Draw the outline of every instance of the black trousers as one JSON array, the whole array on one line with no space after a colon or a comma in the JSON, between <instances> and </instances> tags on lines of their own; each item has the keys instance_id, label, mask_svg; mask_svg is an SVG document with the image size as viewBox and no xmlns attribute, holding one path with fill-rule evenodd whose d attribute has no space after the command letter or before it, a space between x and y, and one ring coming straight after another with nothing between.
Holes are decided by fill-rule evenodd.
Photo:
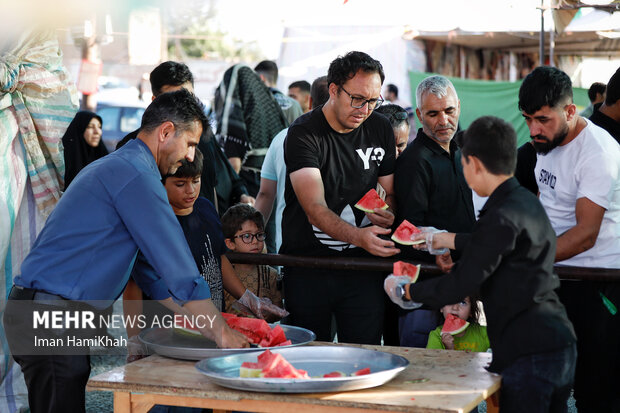
<instances>
[{"instance_id":1,"label":"black trousers","mask_svg":"<svg viewBox=\"0 0 620 413\"><path fill-rule=\"evenodd\" d=\"M331 341L332 314L336 318L338 341L342 343L371 344L380 344L383 327L384 308L383 273L364 271L353 271L331 270L284 267L284 292L286 308L290 313L290 324L309 329L315 333L319 341Z\"/></svg>"},{"instance_id":2,"label":"black trousers","mask_svg":"<svg viewBox=\"0 0 620 413\"><path fill-rule=\"evenodd\" d=\"M561 302L565 305L569 319L573 324L577 337L577 360L575 376L574 395L579 413L599 412L620 412L620 398L618 390L620 386L620 314L612 315L606 307L600 295L602 293L620 309L620 283L612 282L576 281L563 280L558 292Z\"/></svg>"},{"instance_id":3,"label":"black trousers","mask_svg":"<svg viewBox=\"0 0 620 413\"><path fill-rule=\"evenodd\" d=\"M80 413L85 412L85 389L90 373L90 355L32 355L30 356L13 356L17 363L21 366L28 390L28 397L31 413Z\"/></svg>"},{"instance_id":4,"label":"black trousers","mask_svg":"<svg viewBox=\"0 0 620 413\"><path fill-rule=\"evenodd\" d=\"M28 390L29 407L32 413L80 413L85 412L85 389L90 373L90 361L89 348L84 346L75 346L64 348L60 348L56 352L52 347L38 349L31 347L37 335L49 337L65 337L76 334L80 337L85 337L79 331L69 330L60 333L56 336L48 330L33 329L33 311L62 311L68 309L67 305L68 301L58 301L58 305L46 304L39 304L35 301L22 298L15 299L13 290L6 306L3 320L8 342L14 359L21 367ZM27 290L22 292L27 295Z\"/></svg>"}]
</instances>

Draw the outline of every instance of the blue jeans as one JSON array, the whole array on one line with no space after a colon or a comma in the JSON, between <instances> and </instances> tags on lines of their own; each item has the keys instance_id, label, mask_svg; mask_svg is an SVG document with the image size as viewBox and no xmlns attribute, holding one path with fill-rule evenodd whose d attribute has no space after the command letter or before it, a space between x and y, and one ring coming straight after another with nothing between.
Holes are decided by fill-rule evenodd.
<instances>
[{"instance_id":1,"label":"blue jeans","mask_svg":"<svg viewBox=\"0 0 620 413\"><path fill-rule=\"evenodd\" d=\"M500 411L504 413L521 412L525 413L548 412L567 412L567 403L574 380L577 353L575 344L563 349L545 353L540 353L524 356L519 358L501 372L502 378L500 393Z\"/></svg>"}]
</instances>

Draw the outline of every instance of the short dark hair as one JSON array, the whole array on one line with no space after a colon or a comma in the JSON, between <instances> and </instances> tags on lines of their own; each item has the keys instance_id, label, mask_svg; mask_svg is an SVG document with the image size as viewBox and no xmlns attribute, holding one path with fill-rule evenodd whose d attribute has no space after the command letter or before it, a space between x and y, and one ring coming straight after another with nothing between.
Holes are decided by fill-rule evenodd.
<instances>
[{"instance_id":1,"label":"short dark hair","mask_svg":"<svg viewBox=\"0 0 620 413\"><path fill-rule=\"evenodd\" d=\"M350 79L354 77L360 70L366 73L378 73L380 76L382 85L385 78L383 68L380 62L374 59L364 52L356 51L351 51L344 56L340 56L333 61L331 63L328 70L327 79L328 86L333 83L339 87L345 84Z\"/></svg>"},{"instance_id":2,"label":"short dark hair","mask_svg":"<svg viewBox=\"0 0 620 413\"><path fill-rule=\"evenodd\" d=\"M572 87L572 83L569 76L564 72L556 68L547 66L539 66L524 78L519 91L519 99L518 106L520 110L528 114L532 114L539 110L544 106L555 107L559 104L572 103L573 94Z\"/></svg>"},{"instance_id":3,"label":"short dark hair","mask_svg":"<svg viewBox=\"0 0 620 413\"><path fill-rule=\"evenodd\" d=\"M273 61L267 60L263 60L255 66L254 71L262 75L266 78L269 83L276 84L278 77L278 69L277 64Z\"/></svg>"},{"instance_id":4,"label":"short dark hair","mask_svg":"<svg viewBox=\"0 0 620 413\"><path fill-rule=\"evenodd\" d=\"M327 76L321 76L314 80L311 87L311 93L312 104L313 108L323 105L329 100L329 92L327 80Z\"/></svg>"},{"instance_id":5,"label":"short dark hair","mask_svg":"<svg viewBox=\"0 0 620 413\"><path fill-rule=\"evenodd\" d=\"M238 231L242 229L243 223L249 220L255 223L259 230L264 230L264 218L260 211L257 210L253 207L247 204L239 203L234 205L227 210L221 218L223 236L227 239L233 239Z\"/></svg>"},{"instance_id":6,"label":"short dark hair","mask_svg":"<svg viewBox=\"0 0 620 413\"><path fill-rule=\"evenodd\" d=\"M195 121L199 121L202 125L203 131L209 127L208 121L205 115L200 102L194 94L183 88L176 91L164 93L156 97L146 109L143 115L140 129L141 131L150 132L163 123L167 121L172 122L177 130L182 131L190 129Z\"/></svg>"},{"instance_id":7,"label":"short dark hair","mask_svg":"<svg viewBox=\"0 0 620 413\"><path fill-rule=\"evenodd\" d=\"M298 88L302 91L305 92L310 93L311 89L311 84L308 82L304 80L300 80L292 83L288 86L288 89L294 88Z\"/></svg>"},{"instance_id":8,"label":"short dark hair","mask_svg":"<svg viewBox=\"0 0 620 413\"><path fill-rule=\"evenodd\" d=\"M395 104L384 104L375 110L375 111L382 114L388 118L393 129L400 127L403 124L409 125L409 115L407 111L400 106Z\"/></svg>"},{"instance_id":9,"label":"short dark hair","mask_svg":"<svg viewBox=\"0 0 620 413\"><path fill-rule=\"evenodd\" d=\"M606 88L606 93L605 104L608 106L615 104L620 98L620 67L612 76L609 81Z\"/></svg>"},{"instance_id":10,"label":"short dark hair","mask_svg":"<svg viewBox=\"0 0 620 413\"><path fill-rule=\"evenodd\" d=\"M604 95L606 89L606 85L600 82L596 82L592 84L588 90L588 97L591 102L594 102L598 94Z\"/></svg>"},{"instance_id":11,"label":"short dark hair","mask_svg":"<svg viewBox=\"0 0 620 413\"><path fill-rule=\"evenodd\" d=\"M150 74L150 81L152 93L156 97L160 95L164 86L180 86L188 82L194 85L194 78L188 66L182 63L173 61L167 61L157 66Z\"/></svg>"},{"instance_id":12,"label":"short dark hair","mask_svg":"<svg viewBox=\"0 0 620 413\"><path fill-rule=\"evenodd\" d=\"M173 175L166 175L162 178L162 182L165 184L167 178L171 177L182 178L194 178L202 174L203 164L203 160L204 158L202 152L197 148L195 148L195 153L194 158L192 162L188 162L186 158L181 161L181 165Z\"/></svg>"},{"instance_id":13,"label":"short dark hair","mask_svg":"<svg viewBox=\"0 0 620 413\"><path fill-rule=\"evenodd\" d=\"M492 116L484 116L475 120L466 130L461 141L462 144L461 151L464 157L474 156L479 159L487 170L494 175L513 175L516 167L517 153L517 140L516 133L511 124L499 118Z\"/></svg>"},{"instance_id":14,"label":"short dark hair","mask_svg":"<svg viewBox=\"0 0 620 413\"><path fill-rule=\"evenodd\" d=\"M388 84L386 87L387 91L393 93L397 98L398 96L398 88L396 85L392 84Z\"/></svg>"}]
</instances>

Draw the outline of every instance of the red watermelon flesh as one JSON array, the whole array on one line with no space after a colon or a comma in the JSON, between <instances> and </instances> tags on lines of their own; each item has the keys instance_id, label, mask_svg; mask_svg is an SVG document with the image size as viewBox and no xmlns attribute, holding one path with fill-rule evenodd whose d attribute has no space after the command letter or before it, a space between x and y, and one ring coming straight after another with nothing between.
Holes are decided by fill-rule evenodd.
<instances>
[{"instance_id":1,"label":"red watermelon flesh","mask_svg":"<svg viewBox=\"0 0 620 413\"><path fill-rule=\"evenodd\" d=\"M266 350L257 357L258 361L257 364L259 368L262 368L261 377L276 378L309 378L307 371L295 369L282 355Z\"/></svg>"},{"instance_id":2,"label":"red watermelon flesh","mask_svg":"<svg viewBox=\"0 0 620 413\"><path fill-rule=\"evenodd\" d=\"M411 245L420 244L426 242L423 240L415 241L415 242L411 240L411 235L422 232L407 220L403 220L403 221L394 232L391 238L394 241L403 245Z\"/></svg>"},{"instance_id":3,"label":"red watermelon flesh","mask_svg":"<svg viewBox=\"0 0 620 413\"><path fill-rule=\"evenodd\" d=\"M371 371L369 367L365 367L367 368L360 369L353 373L352 376L357 376L366 375L371 373Z\"/></svg>"},{"instance_id":4,"label":"red watermelon flesh","mask_svg":"<svg viewBox=\"0 0 620 413\"><path fill-rule=\"evenodd\" d=\"M452 335L458 334L462 332L469 326L469 322L458 317L452 314L448 314L445 318L445 322L442 328L441 333L448 333Z\"/></svg>"},{"instance_id":5,"label":"red watermelon flesh","mask_svg":"<svg viewBox=\"0 0 620 413\"><path fill-rule=\"evenodd\" d=\"M375 208L383 209L387 209L389 206L385 202L378 194L375 189L371 189L353 206L365 212L370 213L374 213Z\"/></svg>"},{"instance_id":6,"label":"red watermelon flesh","mask_svg":"<svg viewBox=\"0 0 620 413\"><path fill-rule=\"evenodd\" d=\"M290 340L286 340L280 343L275 345L276 346L288 346L292 345L292 341Z\"/></svg>"},{"instance_id":7,"label":"red watermelon flesh","mask_svg":"<svg viewBox=\"0 0 620 413\"><path fill-rule=\"evenodd\" d=\"M419 277L421 265L416 265L401 261L396 261L393 265L393 274L399 276L408 276L411 280L412 283L415 283Z\"/></svg>"},{"instance_id":8,"label":"red watermelon flesh","mask_svg":"<svg viewBox=\"0 0 620 413\"><path fill-rule=\"evenodd\" d=\"M271 330L269 326L265 320L242 317L232 317L225 320L229 326L245 335L253 344L259 344L265 337L269 337Z\"/></svg>"}]
</instances>

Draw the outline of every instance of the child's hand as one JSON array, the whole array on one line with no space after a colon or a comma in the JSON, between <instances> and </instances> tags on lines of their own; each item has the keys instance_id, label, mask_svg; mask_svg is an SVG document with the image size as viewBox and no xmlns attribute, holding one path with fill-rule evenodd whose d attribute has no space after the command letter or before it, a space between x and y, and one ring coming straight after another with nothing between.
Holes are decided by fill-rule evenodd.
<instances>
[{"instance_id":1,"label":"child's hand","mask_svg":"<svg viewBox=\"0 0 620 413\"><path fill-rule=\"evenodd\" d=\"M442 333L441 335L441 339L443 344L445 348L450 350L454 350L454 337L449 333Z\"/></svg>"}]
</instances>

